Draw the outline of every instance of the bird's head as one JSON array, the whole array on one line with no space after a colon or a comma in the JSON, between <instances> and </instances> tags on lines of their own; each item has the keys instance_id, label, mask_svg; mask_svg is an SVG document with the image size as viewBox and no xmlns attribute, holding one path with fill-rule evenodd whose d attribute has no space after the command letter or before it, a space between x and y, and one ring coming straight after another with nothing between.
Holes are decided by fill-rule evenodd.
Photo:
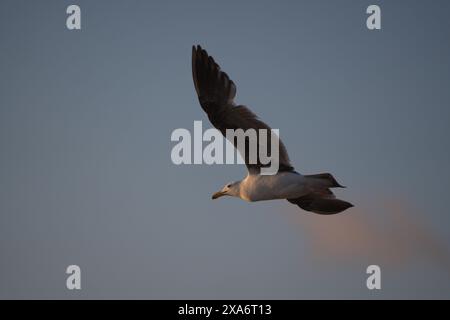
<instances>
[{"instance_id":1,"label":"bird's head","mask_svg":"<svg viewBox=\"0 0 450 320\"><path fill-rule=\"evenodd\" d=\"M212 199L216 199L221 197L224 196L232 196L239 197L240 183L240 181L236 182L231 182L225 185L221 190L217 192L212 195Z\"/></svg>"}]
</instances>

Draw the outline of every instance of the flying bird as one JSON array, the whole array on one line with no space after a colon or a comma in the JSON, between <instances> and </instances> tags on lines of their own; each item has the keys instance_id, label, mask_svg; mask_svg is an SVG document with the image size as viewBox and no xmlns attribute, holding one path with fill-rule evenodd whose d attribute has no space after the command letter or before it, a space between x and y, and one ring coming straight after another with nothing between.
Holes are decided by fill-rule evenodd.
<instances>
[{"instance_id":1,"label":"flying bird","mask_svg":"<svg viewBox=\"0 0 450 320\"><path fill-rule=\"evenodd\" d=\"M308 175L303 175L295 171L291 164L285 147L281 140L277 140L279 147L279 169L275 175L261 175L261 169L267 165L258 156L257 161L250 161L249 154L249 141L246 139L244 159L248 172L247 176L240 181L228 183L219 191L212 195L212 200L224 196L230 196L237 197L250 202L257 201L279 199L286 199L291 203L297 205L304 210L325 215L336 214L354 206L350 203L336 198L330 188L343 188L330 173L324 173ZM234 100L236 93L236 87L234 83L209 54L199 45L192 47L192 71L194 84L201 107L206 113L212 125L226 137L226 129L256 130L265 129L271 134L270 127L262 121L246 106L236 104ZM264 147L271 151L271 140L258 138L258 145L265 143ZM232 140L233 145L243 155L238 147L236 139Z\"/></svg>"}]
</instances>

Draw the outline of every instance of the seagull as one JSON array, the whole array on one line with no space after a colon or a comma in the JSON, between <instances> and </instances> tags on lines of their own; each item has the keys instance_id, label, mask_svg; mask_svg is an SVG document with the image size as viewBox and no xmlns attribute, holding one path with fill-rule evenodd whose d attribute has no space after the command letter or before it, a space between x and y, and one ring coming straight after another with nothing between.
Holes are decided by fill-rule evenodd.
<instances>
[{"instance_id":1,"label":"seagull","mask_svg":"<svg viewBox=\"0 0 450 320\"><path fill-rule=\"evenodd\" d=\"M324 173L308 175L303 175L295 171L290 162L287 151L281 140L277 140L279 147L279 168L277 173L273 175L262 175L261 170L264 166L261 161L249 161L248 152L243 156L248 172L247 176L242 180L226 184L222 189L212 195L212 199L217 199L223 196L237 197L249 202L279 199L285 199L291 203L297 205L303 210L323 215L330 215L339 213L354 206L350 203L336 198L330 188L345 188L329 173ZM257 130L262 129L271 130L269 126L258 118L247 106L235 104L234 100L236 93L236 87L234 83L209 54L198 44L192 48L192 72L194 85L201 107L206 113L213 126L221 132L225 138L227 129ZM233 145L241 154L235 139L232 140ZM270 139L264 139L269 144L265 146L270 151ZM258 137L258 144L263 143L260 139ZM245 147L248 151L248 140Z\"/></svg>"}]
</instances>

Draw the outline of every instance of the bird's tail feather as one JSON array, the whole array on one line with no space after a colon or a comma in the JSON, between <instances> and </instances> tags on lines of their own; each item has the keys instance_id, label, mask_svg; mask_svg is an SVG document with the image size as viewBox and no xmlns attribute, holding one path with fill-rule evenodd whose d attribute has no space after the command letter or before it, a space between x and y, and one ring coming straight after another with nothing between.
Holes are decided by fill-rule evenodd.
<instances>
[{"instance_id":1,"label":"bird's tail feather","mask_svg":"<svg viewBox=\"0 0 450 320\"><path fill-rule=\"evenodd\" d=\"M345 188L345 186L343 186L339 183L337 181L332 174L328 173L319 173L321 174L304 175L304 177L317 180L322 181L330 188Z\"/></svg>"}]
</instances>

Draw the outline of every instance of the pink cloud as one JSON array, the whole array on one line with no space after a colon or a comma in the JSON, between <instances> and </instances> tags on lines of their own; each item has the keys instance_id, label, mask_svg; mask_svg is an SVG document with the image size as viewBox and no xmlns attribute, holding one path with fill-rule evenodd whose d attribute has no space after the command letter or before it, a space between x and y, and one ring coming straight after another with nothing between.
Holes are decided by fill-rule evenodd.
<instances>
[{"instance_id":1,"label":"pink cloud","mask_svg":"<svg viewBox=\"0 0 450 320\"><path fill-rule=\"evenodd\" d=\"M378 264L398 266L420 259L433 262L450 271L450 252L448 247L438 236L420 217L417 211L409 207L405 201L389 200L375 205L367 203L360 204L344 213L332 216L324 216L309 214L298 214L297 211L290 216L293 220L309 238L312 252L316 258L329 258L347 260L353 257L361 257Z\"/></svg>"}]
</instances>

